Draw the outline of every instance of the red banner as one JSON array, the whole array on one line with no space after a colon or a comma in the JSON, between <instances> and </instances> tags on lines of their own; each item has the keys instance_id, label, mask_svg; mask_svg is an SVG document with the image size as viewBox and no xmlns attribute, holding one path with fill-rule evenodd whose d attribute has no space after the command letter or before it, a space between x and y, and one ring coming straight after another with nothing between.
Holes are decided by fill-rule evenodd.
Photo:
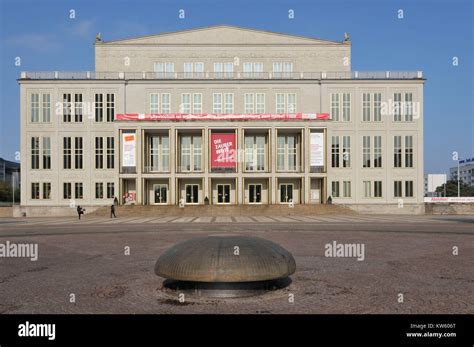
<instances>
[{"instance_id":1,"label":"red banner","mask_svg":"<svg viewBox=\"0 0 474 347\"><path fill-rule=\"evenodd\" d=\"M211 133L211 168L232 168L236 166L236 133Z\"/></svg>"},{"instance_id":2,"label":"red banner","mask_svg":"<svg viewBox=\"0 0 474 347\"><path fill-rule=\"evenodd\" d=\"M320 120L330 120L330 116L329 113L293 113L271 114L267 113L263 114L176 114L172 113L168 114L132 114L128 113L126 114L116 114L115 120L120 121L209 121L271 121L297 121Z\"/></svg>"}]
</instances>

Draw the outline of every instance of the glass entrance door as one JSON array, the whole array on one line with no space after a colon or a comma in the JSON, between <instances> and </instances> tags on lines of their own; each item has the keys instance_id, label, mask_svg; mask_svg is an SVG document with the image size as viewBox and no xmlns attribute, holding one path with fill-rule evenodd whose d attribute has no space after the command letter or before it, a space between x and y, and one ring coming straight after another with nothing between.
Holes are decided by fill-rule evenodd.
<instances>
[{"instance_id":1,"label":"glass entrance door","mask_svg":"<svg viewBox=\"0 0 474 347\"><path fill-rule=\"evenodd\" d=\"M185 185L186 197L186 203L189 204L197 204L199 200L198 201L199 185L197 184L187 184L189 185Z\"/></svg>"},{"instance_id":2,"label":"glass entrance door","mask_svg":"<svg viewBox=\"0 0 474 347\"><path fill-rule=\"evenodd\" d=\"M288 203L293 201L293 184L280 184L280 202L283 203Z\"/></svg>"},{"instance_id":3,"label":"glass entrance door","mask_svg":"<svg viewBox=\"0 0 474 347\"><path fill-rule=\"evenodd\" d=\"M155 184L153 185L154 197L154 204L166 204L167 202L167 197L168 185L164 184Z\"/></svg>"},{"instance_id":4,"label":"glass entrance door","mask_svg":"<svg viewBox=\"0 0 474 347\"><path fill-rule=\"evenodd\" d=\"M249 203L252 204L257 204L262 202L261 198L262 186L261 184L249 184Z\"/></svg>"},{"instance_id":5,"label":"glass entrance door","mask_svg":"<svg viewBox=\"0 0 474 347\"><path fill-rule=\"evenodd\" d=\"M230 184L218 184L217 187L217 192L218 194L217 199L217 203L220 204L229 204L230 202Z\"/></svg>"}]
</instances>

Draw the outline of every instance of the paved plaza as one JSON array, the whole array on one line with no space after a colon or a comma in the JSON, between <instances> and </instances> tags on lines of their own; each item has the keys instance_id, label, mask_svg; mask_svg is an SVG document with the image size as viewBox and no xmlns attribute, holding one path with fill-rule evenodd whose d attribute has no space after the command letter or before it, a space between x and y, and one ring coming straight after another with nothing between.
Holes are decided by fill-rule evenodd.
<instances>
[{"instance_id":1,"label":"paved plaza","mask_svg":"<svg viewBox=\"0 0 474 347\"><path fill-rule=\"evenodd\" d=\"M81 221L74 218L0 218L0 243L38 243L38 260L8 257L0 258L0 313L7 313L470 313L474 313L474 216L323 215L319 216L191 217L137 217L112 219L88 215ZM257 297L226 299L198 299L189 296L181 303L177 294L162 290L163 279L153 274L154 265L160 254L175 243L198 236L235 234L257 236L280 244L293 254L298 266L289 286ZM365 258L360 262L354 257L328 257L325 252L326 246L335 242L345 244L364 244Z\"/></svg>"}]
</instances>

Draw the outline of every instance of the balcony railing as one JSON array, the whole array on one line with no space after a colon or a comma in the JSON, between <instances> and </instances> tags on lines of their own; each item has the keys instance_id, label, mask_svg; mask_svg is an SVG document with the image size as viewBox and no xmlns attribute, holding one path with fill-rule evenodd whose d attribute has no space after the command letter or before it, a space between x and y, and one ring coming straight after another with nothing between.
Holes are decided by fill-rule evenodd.
<instances>
[{"instance_id":1,"label":"balcony railing","mask_svg":"<svg viewBox=\"0 0 474 347\"><path fill-rule=\"evenodd\" d=\"M331 72L216 72L139 72L103 72L83 71L77 72L50 71L46 72L21 72L20 80L404 80L423 79L423 75L422 71L353 71Z\"/></svg>"}]
</instances>

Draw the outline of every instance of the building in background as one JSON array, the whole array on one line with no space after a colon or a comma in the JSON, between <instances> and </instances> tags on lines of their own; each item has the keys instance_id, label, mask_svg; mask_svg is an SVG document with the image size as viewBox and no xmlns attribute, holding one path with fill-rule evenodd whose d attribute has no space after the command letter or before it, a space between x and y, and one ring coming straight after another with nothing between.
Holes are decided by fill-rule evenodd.
<instances>
[{"instance_id":1,"label":"building in background","mask_svg":"<svg viewBox=\"0 0 474 347\"><path fill-rule=\"evenodd\" d=\"M462 182L472 187L474 186L474 158L467 158L469 159L460 160L459 163L459 176ZM450 168L450 179L456 181L457 181L458 177L458 166Z\"/></svg>"},{"instance_id":2,"label":"building in background","mask_svg":"<svg viewBox=\"0 0 474 347\"><path fill-rule=\"evenodd\" d=\"M423 207L423 77L421 72L360 72L351 70L351 44L347 35L343 41L334 41L228 26L215 26L204 28L105 42L98 35L95 45L95 72L22 72L20 79L21 129L22 171L21 205L25 212L60 209L77 204L91 208L110 204L115 195L121 203L155 205L204 204L207 200L211 204L323 204L331 197L334 203L345 204L359 210L381 212L421 212Z\"/></svg>"},{"instance_id":3,"label":"building in background","mask_svg":"<svg viewBox=\"0 0 474 347\"><path fill-rule=\"evenodd\" d=\"M10 161L0 158L0 182L4 182L9 185L14 187L15 189L19 189L20 185L20 163Z\"/></svg>"},{"instance_id":4,"label":"building in background","mask_svg":"<svg viewBox=\"0 0 474 347\"><path fill-rule=\"evenodd\" d=\"M445 174L425 174L424 177L424 188L425 196L429 197L434 196L443 196L443 193L436 193L436 188L445 184L447 180L447 175Z\"/></svg>"}]
</instances>

